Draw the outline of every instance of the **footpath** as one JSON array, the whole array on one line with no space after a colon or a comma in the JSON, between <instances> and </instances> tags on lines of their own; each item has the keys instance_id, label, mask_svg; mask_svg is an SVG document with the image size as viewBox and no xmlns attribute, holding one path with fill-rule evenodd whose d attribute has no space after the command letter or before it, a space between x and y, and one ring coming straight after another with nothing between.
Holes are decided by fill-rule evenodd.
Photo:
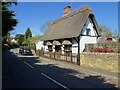
<instances>
[{"instance_id":1,"label":"footpath","mask_svg":"<svg viewBox=\"0 0 120 90\"><path fill-rule=\"evenodd\" d=\"M94 68L87 66L80 65L80 66L67 62L59 60L55 60L43 57L39 57L40 62L42 62L42 64L54 64L54 65L62 68L71 69L76 71L80 73L83 73L87 76L91 76L89 75L94 76L99 76L105 79L106 82L111 84L115 84L115 86L120 88L120 74L118 73L108 71L96 68ZM78 77L79 77L79 75L75 75Z\"/></svg>"}]
</instances>

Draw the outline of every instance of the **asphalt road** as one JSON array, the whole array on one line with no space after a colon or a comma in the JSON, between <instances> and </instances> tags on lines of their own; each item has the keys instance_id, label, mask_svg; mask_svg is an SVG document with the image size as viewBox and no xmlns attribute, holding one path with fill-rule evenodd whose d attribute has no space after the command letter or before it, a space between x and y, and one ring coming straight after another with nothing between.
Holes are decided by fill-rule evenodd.
<instances>
[{"instance_id":1,"label":"asphalt road","mask_svg":"<svg viewBox=\"0 0 120 90\"><path fill-rule=\"evenodd\" d=\"M73 70L69 69L66 69L58 67L53 64L42 64L38 58L34 56L26 56L16 55L13 53L8 51L4 51L6 52L3 52L2 60L3 60L2 66L3 68L2 77L2 86L3 90L5 88L58 88L70 90L74 88L115 88L114 85L113 85L106 83L105 82L103 78L98 76L87 76L83 73L79 73L79 77L82 77L80 78L74 76L77 72Z\"/></svg>"}]
</instances>

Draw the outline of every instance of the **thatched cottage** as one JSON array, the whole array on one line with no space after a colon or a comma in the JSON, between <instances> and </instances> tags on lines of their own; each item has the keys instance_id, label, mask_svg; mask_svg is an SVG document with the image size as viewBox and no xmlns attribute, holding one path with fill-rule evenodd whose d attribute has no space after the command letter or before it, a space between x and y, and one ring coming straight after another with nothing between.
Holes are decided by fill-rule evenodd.
<instances>
[{"instance_id":1,"label":"thatched cottage","mask_svg":"<svg viewBox=\"0 0 120 90\"><path fill-rule=\"evenodd\" d=\"M72 11L70 6L68 6L64 8L64 15L60 18L56 20L51 23L49 28L48 31L46 31L42 38L44 42L45 47L45 51L54 52L58 52L60 51L62 53L69 53L78 54L84 51L86 43L87 44L96 44L98 42L99 34L99 30L97 22L93 13L90 7L88 6L84 6L74 11Z\"/></svg>"}]
</instances>

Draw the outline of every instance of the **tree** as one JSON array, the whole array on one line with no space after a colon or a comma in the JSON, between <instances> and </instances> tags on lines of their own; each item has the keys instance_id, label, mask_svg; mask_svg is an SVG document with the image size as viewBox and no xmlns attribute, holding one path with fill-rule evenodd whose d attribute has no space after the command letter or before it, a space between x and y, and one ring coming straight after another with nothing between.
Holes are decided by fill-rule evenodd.
<instances>
[{"instance_id":1,"label":"tree","mask_svg":"<svg viewBox=\"0 0 120 90\"><path fill-rule=\"evenodd\" d=\"M35 36L31 38L31 43L36 42L34 41L40 40L42 36L38 35Z\"/></svg>"},{"instance_id":2,"label":"tree","mask_svg":"<svg viewBox=\"0 0 120 90\"><path fill-rule=\"evenodd\" d=\"M15 37L15 38L18 42L19 45L23 45L21 44L23 43L25 39L23 34L17 34Z\"/></svg>"},{"instance_id":3,"label":"tree","mask_svg":"<svg viewBox=\"0 0 120 90\"><path fill-rule=\"evenodd\" d=\"M41 32L44 34L48 29L51 23L52 22L48 22L48 20L46 23L41 26Z\"/></svg>"},{"instance_id":4,"label":"tree","mask_svg":"<svg viewBox=\"0 0 120 90\"><path fill-rule=\"evenodd\" d=\"M101 37L105 38L112 37L112 33L113 34L110 28L105 26L106 25L101 25L100 27L99 25L101 32L100 30Z\"/></svg>"},{"instance_id":5,"label":"tree","mask_svg":"<svg viewBox=\"0 0 120 90\"><path fill-rule=\"evenodd\" d=\"M119 40L120 36L117 29L115 29L112 36L113 36L113 39L117 41Z\"/></svg>"},{"instance_id":6,"label":"tree","mask_svg":"<svg viewBox=\"0 0 120 90\"><path fill-rule=\"evenodd\" d=\"M30 42L30 39L28 38L29 39L24 39L24 42L23 40L22 45L27 46L29 46Z\"/></svg>"},{"instance_id":7,"label":"tree","mask_svg":"<svg viewBox=\"0 0 120 90\"><path fill-rule=\"evenodd\" d=\"M98 27L100 28L100 33L101 37L100 42L103 42L105 39L106 38L112 37L113 33L112 33L110 28L105 26L106 25L102 25Z\"/></svg>"},{"instance_id":8,"label":"tree","mask_svg":"<svg viewBox=\"0 0 120 90\"><path fill-rule=\"evenodd\" d=\"M8 33L12 30L14 30L14 28L17 24L18 22L16 18L15 20L15 16L14 11L10 10L9 10L8 6L9 7L13 4L17 5L17 3L7 2L2 2L2 34L3 38L5 35L6 37Z\"/></svg>"},{"instance_id":9,"label":"tree","mask_svg":"<svg viewBox=\"0 0 120 90\"><path fill-rule=\"evenodd\" d=\"M28 39L31 37L32 37L32 33L30 29L31 28L27 28L26 32L25 33L25 38Z\"/></svg>"}]
</instances>

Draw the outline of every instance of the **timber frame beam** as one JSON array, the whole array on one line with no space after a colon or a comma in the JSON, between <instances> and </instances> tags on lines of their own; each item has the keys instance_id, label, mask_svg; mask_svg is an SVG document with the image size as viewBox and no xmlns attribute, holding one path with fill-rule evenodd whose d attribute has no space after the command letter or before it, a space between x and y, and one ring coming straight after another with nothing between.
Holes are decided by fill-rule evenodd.
<instances>
[{"instance_id":1,"label":"timber frame beam","mask_svg":"<svg viewBox=\"0 0 120 90\"><path fill-rule=\"evenodd\" d=\"M80 65L80 35L76 38L78 38L78 43L77 41L78 45L78 55L77 60L77 64Z\"/></svg>"}]
</instances>

